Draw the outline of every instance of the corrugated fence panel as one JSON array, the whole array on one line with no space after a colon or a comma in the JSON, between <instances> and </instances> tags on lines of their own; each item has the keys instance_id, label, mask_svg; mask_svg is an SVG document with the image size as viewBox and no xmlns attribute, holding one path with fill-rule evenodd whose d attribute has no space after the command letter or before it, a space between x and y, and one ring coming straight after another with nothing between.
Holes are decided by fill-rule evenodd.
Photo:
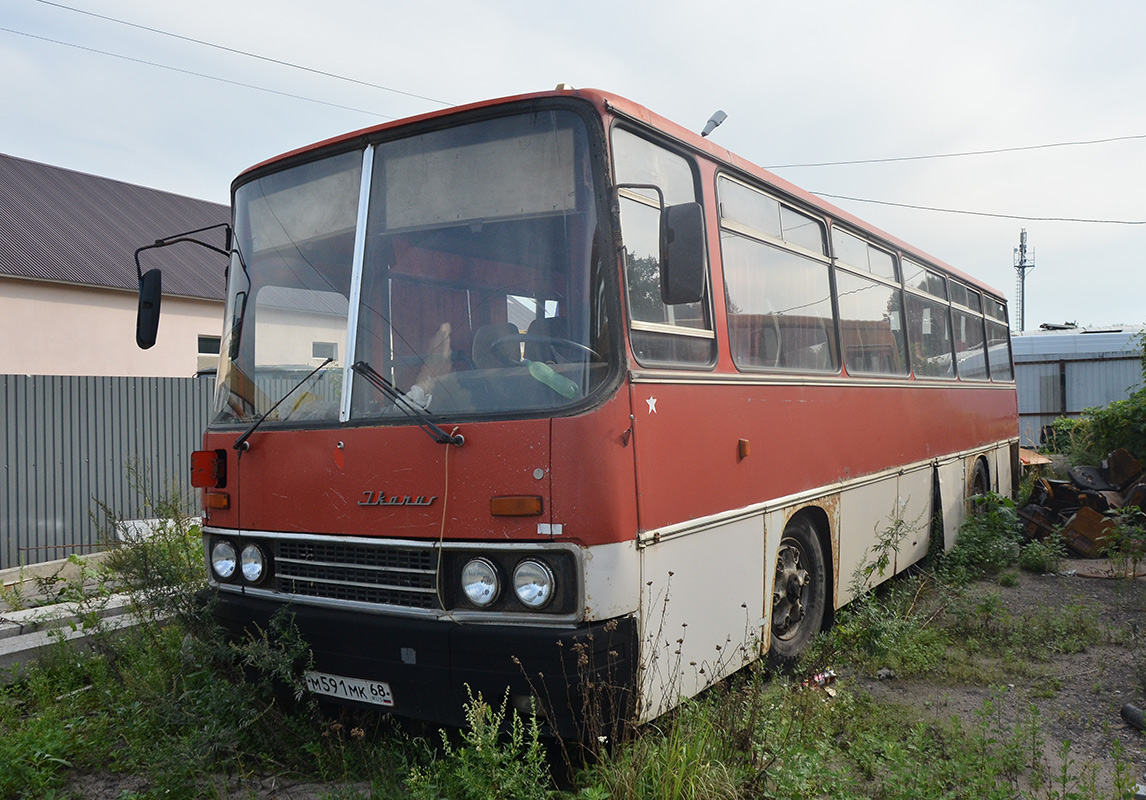
<instances>
[{"instance_id":1,"label":"corrugated fence panel","mask_svg":"<svg viewBox=\"0 0 1146 800\"><path fill-rule=\"evenodd\" d=\"M1113 359L1067 362L1067 411L1076 412L1087 408L1104 406L1116 400L1125 398L1141 384L1141 363L1137 357Z\"/></svg>"},{"instance_id":2,"label":"corrugated fence panel","mask_svg":"<svg viewBox=\"0 0 1146 800\"><path fill-rule=\"evenodd\" d=\"M0 418L4 426L0 447L5 466L0 488L0 569L41 562L98 549L104 538L102 504L122 519L147 519L155 515L149 503L177 492L189 512L196 510L187 467L190 452L197 447L210 410L214 381L209 378L138 378L0 375Z\"/></svg>"},{"instance_id":3,"label":"corrugated fence panel","mask_svg":"<svg viewBox=\"0 0 1146 800\"><path fill-rule=\"evenodd\" d=\"M1142 386L1142 366L1138 355L1127 356L1121 353L1102 353L1095 355L1080 356L1073 354L1017 358L1015 364L1021 441L1026 446L1038 446L1042 429L1061 415L1078 416L1087 408L1106 406L1113 401L1125 398Z\"/></svg>"},{"instance_id":4,"label":"corrugated fence panel","mask_svg":"<svg viewBox=\"0 0 1146 800\"><path fill-rule=\"evenodd\" d=\"M1059 372L1057 364L1036 363L1030 364L1015 363L1018 394L1018 406L1020 414L1027 413L1056 412L1060 410L1058 396Z\"/></svg>"}]
</instances>

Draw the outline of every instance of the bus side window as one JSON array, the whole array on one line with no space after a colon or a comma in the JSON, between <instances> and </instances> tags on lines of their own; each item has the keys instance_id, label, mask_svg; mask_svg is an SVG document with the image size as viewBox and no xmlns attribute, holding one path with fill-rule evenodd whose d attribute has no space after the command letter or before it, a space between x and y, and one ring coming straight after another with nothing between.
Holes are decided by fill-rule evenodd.
<instances>
[{"instance_id":1,"label":"bus side window","mask_svg":"<svg viewBox=\"0 0 1146 800\"><path fill-rule=\"evenodd\" d=\"M899 277L895 257L838 228L832 229L837 298L844 363L849 373L906 376L909 371L903 311L903 292L899 285Z\"/></svg>"},{"instance_id":2,"label":"bus side window","mask_svg":"<svg viewBox=\"0 0 1146 800\"><path fill-rule=\"evenodd\" d=\"M662 295L660 253L661 218L660 199L654 191L643 189L620 189L620 204L631 342L638 361L647 365L707 366L714 362L716 349L707 288L699 301L666 305ZM688 160L618 127L612 132L616 181L620 184L651 184L660 187L666 207L698 200L693 170Z\"/></svg>"},{"instance_id":3,"label":"bus side window","mask_svg":"<svg viewBox=\"0 0 1146 800\"><path fill-rule=\"evenodd\" d=\"M717 186L721 216L721 242L731 353L739 370L787 369L805 372L836 372L838 364L828 262L824 243L823 224L819 220L780 204L777 200L741 182L722 176Z\"/></svg>"},{"instance_id":4,"label":"bus side window","mask_svg":"<svg viewBox=\"0 0 1146 800\"><path fill-rule=\"evenodd\" d=\"M979 293L952 282L952 294L958 305L952 309L957 371L959 378L965 380L987 380L988 370L984 321L981 311L981 299Z\"/></svg>"},{"instance_id":5,"label":"bus side window","mask_svg":"<svg viewBox=\"0 0 1146 800\"><path fill-rule=\"evenodd\" d=\"M995 381L1010 381L1014 379L1010 346L1010 338L1007 322L1006 306L1001 302L989 296L986 299L986 323L988 358L991 378Z\"/></svg>"},{"instance_id":6,"label":"bus side window","mask_svg":"<svg viewBox=\"0 0 1146 800\"><path fill-rule=\"evenodd\" d=\"M908 335L913 370L916 378L936 378L955 379L955 370L946 283L943 276L908 259L903 259L904 285L907 291L905 296L908 325Z\"/></svg>"}]
</instances>

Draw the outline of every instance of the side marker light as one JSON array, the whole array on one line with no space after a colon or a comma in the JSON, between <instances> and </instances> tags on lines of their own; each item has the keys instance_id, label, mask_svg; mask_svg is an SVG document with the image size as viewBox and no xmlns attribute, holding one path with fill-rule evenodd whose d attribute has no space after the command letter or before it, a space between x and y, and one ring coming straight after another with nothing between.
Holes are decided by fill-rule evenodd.
<instances>
[{"instance_id":1,"label":"side marker light","mask_svg":"<svg viewBox=\"0 0 1146 800\"><path fill-rule=\"evenodd\" d=\"M220 510L227 510L230 506L230 497L229 493L223 492L216 492L205 490L203 493L203 505L205 509Z\"/></svg>"},{"instance_id":2,"label":"side marker light","mask_svg":"<svg viewBox=\"0 0 1146 800\"><path fill-rule=\"evenodd\" d=\"M510 516L514 517L527 516L537 516L543 513L543 498L539 496L500 496L491 498L490 503L491 515L496 516Z\"/></svg>"}]
</instances>

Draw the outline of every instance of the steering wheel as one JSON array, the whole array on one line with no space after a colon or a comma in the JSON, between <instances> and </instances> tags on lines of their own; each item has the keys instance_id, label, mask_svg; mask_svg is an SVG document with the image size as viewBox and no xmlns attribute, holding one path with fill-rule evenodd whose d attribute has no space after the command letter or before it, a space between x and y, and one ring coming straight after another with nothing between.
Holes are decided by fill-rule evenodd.
<instances>
[{"instance_id":1,"label":"steering wheel","mask_svg":"<svg viewBox=\"0 0 1146 800\"><path fill-rule=\"evenodd\" d=\"M517 344L523 342L531 342L549 345L556 348L566 348L591 357L599 361L604 359L591 348L577 341L544 335L524 333L520 334L503 336L491 342L490 349L495 358L507 366L520 366L523 362L519 359L512 359L504 351L503 345L510 343ZM561 363L571 363L574 359L566 359Z\"/></svg>"}]
</instances>

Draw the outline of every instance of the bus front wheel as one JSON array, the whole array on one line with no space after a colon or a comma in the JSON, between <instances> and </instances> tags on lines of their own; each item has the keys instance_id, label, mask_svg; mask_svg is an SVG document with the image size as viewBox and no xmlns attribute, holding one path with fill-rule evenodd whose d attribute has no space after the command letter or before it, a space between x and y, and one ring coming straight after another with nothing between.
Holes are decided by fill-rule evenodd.
<instances>
[{"instance_id":1,"label":"bus front wheel","mask_svg":"<svg viewBox=\"0 0 1146 800\"><path fill-rule=\"evenodd\" d=\"M768 656L769 666L778 669L785 669L793 666L810 645L813 638L822 629L826 602L826 571L825 562L814 524L807 517L797 517L790 521L784 531L779 547L774 581L771 620L771 643Z\"/></svg>"}]
</instances>

